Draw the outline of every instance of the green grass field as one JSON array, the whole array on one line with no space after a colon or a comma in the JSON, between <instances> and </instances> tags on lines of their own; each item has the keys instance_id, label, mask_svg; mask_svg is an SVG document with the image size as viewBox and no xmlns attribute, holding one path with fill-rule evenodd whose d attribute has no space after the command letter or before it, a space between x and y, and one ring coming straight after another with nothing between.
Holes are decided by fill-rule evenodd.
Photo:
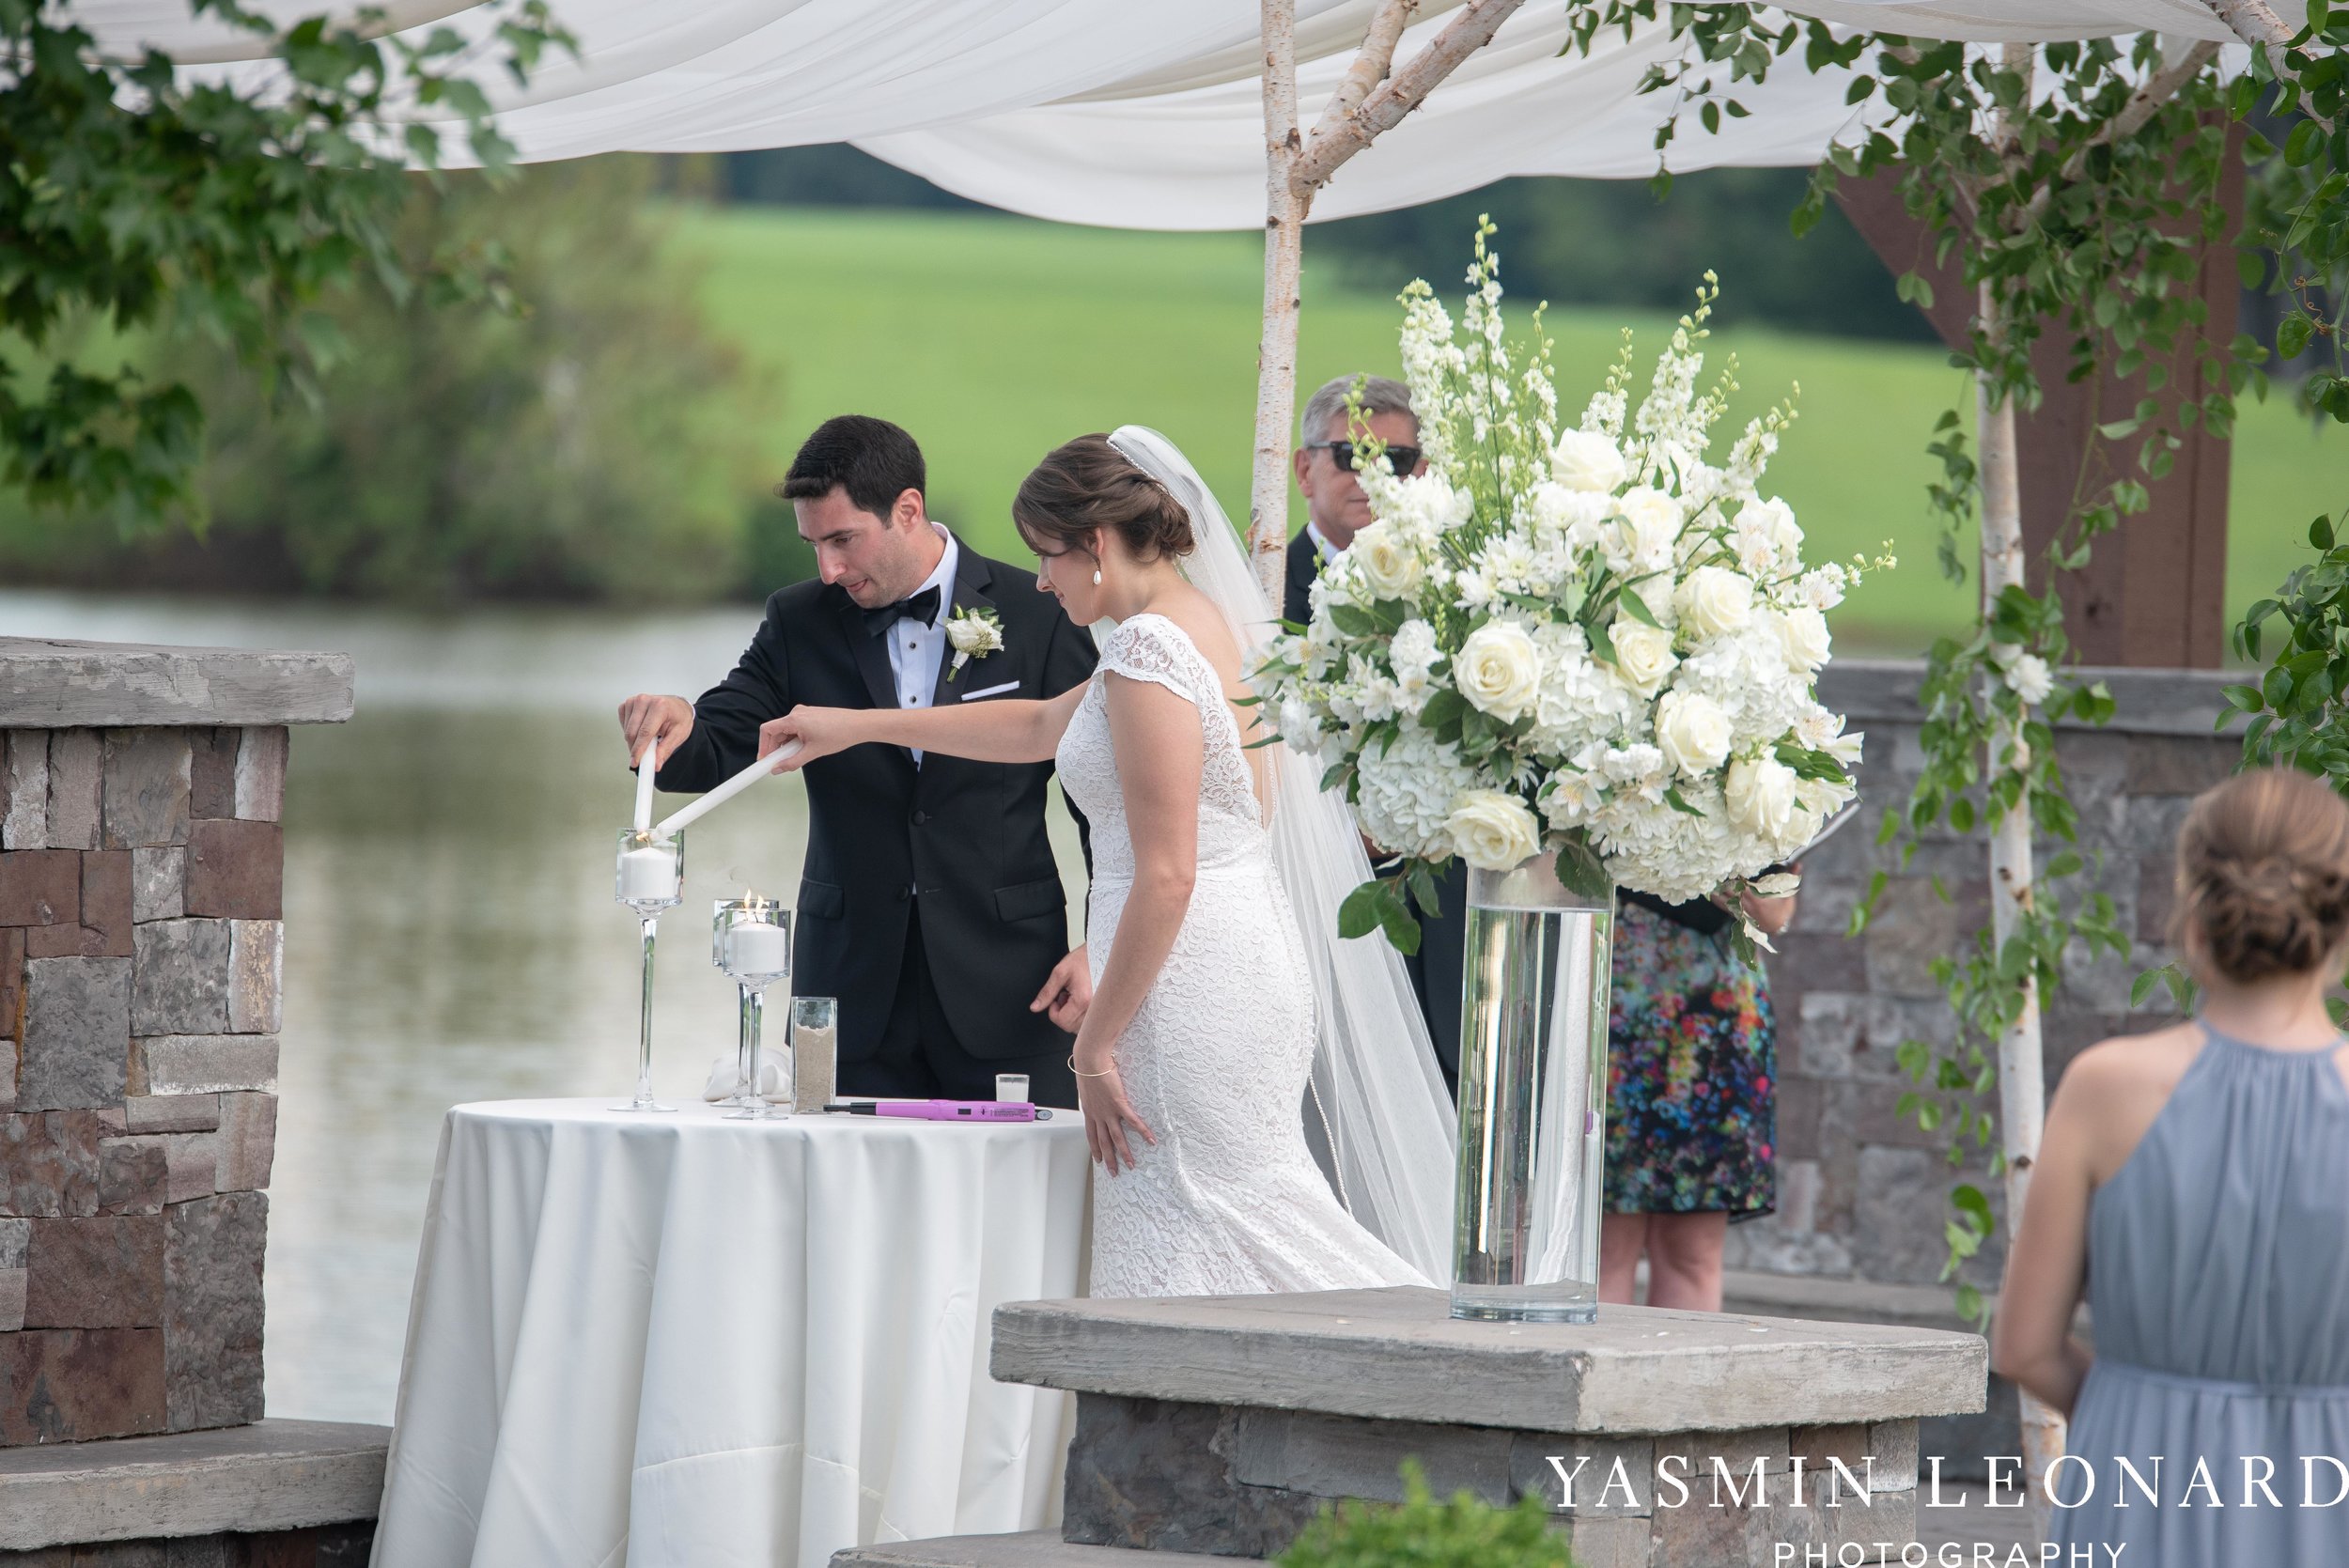
<instances>
[{"instance_id":1,"label":"green grass field","mask_svg":"<svg viewBox=\"0 0 2349 1568\"><path fill-rule=\"evenodd\" d=\"M1181 442L1233 514L1245 517L1261 284L1261 246L1252 235L1167 235L1076 228L991 214L671 209L677 243L704 264L703 297L716 329L770 373L770 454L778 475L805 430L832 412L862 411L892 418L916 433L930 462L932 510L1001 556L1026 559L1008 520L1008 500L1030 465L1062 439L1131 421L1155 426ZM1799 382L1799 416L1771 471L1771 485L1793 504L1816 551L1840 557L1892 540L1902 566L1865 583L1838 615L1846 646L1907 652L1964 621L1970 592L1940 576L1923 489L1936 465L1923 450L1937 412L1969 393L1936 349L1740 331L1714 338L1711 364L1734 351L1742 388L1732 419L1741 421ZM2229 579L2231 611L2269 590L2305 555L2309 519L2349 505L2349 432L2312 429L2280 401L2246 408L2235 443ZM1385 299L1313 287L1310 241L1300 361L1305 389L1341 372L1394 372L1398 307ZM1552 314L1562 402L1576 409L1598 382L1626 324L1640 334L1641 379L1671 327L1665 318L1584 309ZM1735 257L1719 262L1725 289L1737 288Z\"/></svg>"}]
</instances>

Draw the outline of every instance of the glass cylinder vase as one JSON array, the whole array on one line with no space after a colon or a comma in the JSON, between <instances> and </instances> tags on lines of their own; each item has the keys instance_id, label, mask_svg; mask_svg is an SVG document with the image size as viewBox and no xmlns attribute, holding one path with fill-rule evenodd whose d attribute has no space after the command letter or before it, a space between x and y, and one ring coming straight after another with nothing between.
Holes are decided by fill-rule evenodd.
<instances>
[{"instance_id":1,"label":"glass cylinder vase","mask_svg":"<svg viewBox=\"0 0 2349 1568\"><path fill-rule=\"evenodd\" d=\"M1613 898L1577 893L1558 880L1552 857L1541 854L1505 871L1470 870L1464 956L1453 1317L1486 1321L1595 1321L1603 1185Z\"/></svg>"}]
</instances>

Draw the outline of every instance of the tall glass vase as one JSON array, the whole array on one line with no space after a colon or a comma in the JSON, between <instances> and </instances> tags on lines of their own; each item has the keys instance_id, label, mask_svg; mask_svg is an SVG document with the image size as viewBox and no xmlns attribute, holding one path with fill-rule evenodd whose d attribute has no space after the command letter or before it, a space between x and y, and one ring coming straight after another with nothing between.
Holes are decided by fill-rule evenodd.
<instances>
[{"instance_id":1,"label":"tall glass vase","mask_svg":"<svg viewBox=\"0 0 2349 1568\"><path fill-rule=\"evenodd\" d=\"M1453 1318L1509 1321L1590 1322L1596 1320L1613 901L1578 894L1559 882L1551 857L1543 854L1502 872L1470 870L1464 961Z\"/></svg>"}]
</instances>

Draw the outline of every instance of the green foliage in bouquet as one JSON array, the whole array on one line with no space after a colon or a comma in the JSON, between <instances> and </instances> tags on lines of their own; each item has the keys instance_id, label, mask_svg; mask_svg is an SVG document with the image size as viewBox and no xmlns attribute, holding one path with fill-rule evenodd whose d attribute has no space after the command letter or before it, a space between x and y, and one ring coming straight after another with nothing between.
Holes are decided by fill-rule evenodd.
<instances>
[{"instance_id":1,"label":"green foliage in bouquet","mask_svg":"<svg viewBox=\"0 0 2349 1568\"><path fill-rule=\"evenodd\" d=\"M1494 1509L1463 1491L1448 1501L1435 1500L1416 1460L1404 1466L1408 1498L1398 1506L1348 1501L1324 1513L1275 1562L1282 1568L1573 1568L1564 1539L1548 1528L1549 1515L1539 1495L1529 1495L1511 1510Z\"/></svg>"}]
</instances>

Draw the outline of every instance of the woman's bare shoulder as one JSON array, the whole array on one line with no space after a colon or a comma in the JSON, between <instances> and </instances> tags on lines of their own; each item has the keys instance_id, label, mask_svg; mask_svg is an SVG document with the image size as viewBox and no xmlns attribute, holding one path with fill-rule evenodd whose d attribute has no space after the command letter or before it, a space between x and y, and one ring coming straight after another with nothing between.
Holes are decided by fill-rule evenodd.
<instances>
[{"instance_id":1,"label":"woman's bare shoulder","mask_svg":"<svg viewBox=\"0 0 2349 1568\"><path fill-rule=\"evenodd\" d=\"M1245 673L1239 669L1242 655L1219 608L1199 590L1189 588L1183 593L1172 597L1155 612L1179 628L1214 667L1226 677L1227 684L1238 684Z\"/></svg>"},{"instance_id":2,"label":"woman's bare shoulder","mask_svg":"<svg viewBox=\"0 0 2349 1568\"><path fill-rule=\"evenodd\" d=\"M2043 1164L2052 1156L2059 1165L2075 1160L2092 1188L2109 1181L2134 1151L2206 1042L2201 1029L2189 1020L2141 1034L2108 1038L2084 1049L2064 1067L2048 1120L2048 1136L2042 1147Z\"/></svg>"}]
</instances>

